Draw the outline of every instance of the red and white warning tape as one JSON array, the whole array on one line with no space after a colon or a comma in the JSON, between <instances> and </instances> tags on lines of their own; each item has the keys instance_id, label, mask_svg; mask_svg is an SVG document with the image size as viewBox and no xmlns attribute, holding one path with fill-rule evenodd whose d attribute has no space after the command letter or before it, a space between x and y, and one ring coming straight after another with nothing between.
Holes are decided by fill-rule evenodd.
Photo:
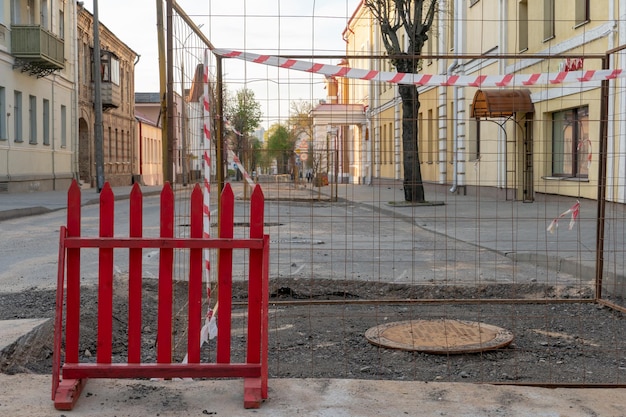
<instances>
[{"instance_id":1,"label":"red and white warning tape","mask_svg":"<svg viewBox=\"0 0 626 417\"><path fill-rule=\"evenodd\" d=\"M235 58L251 62L289 69L336 77L402 84L411 84L421 86L460 86L483 87L533 86L596 81L600 81L626 77L626 73L620 69L566 71L551 73L490 75L467 76L457 75L416 74L378 71L353 68L278 57L270 55L262 55L246 52L222 49L213 49L214 53L222 57Z\"/></svg>"},{"instance_id":2,"label":"red and white warning tape","mask_svg":"<svg viewBox=\"0 0 626 417\"><path fill-rule=\"evenodd\" d=\"M211 163L211 122L209 84L209 56L210 50L205 50L203 78L203 130L204 134L203 149L203 212L204 216L203 229L203 238L210 238L210 225L211 221L210 212L210 193ZM205 324L201 330L201 345L217 335L216 318L214 311L210 306L211 289L210 276L210 250L205 248L204 253L205 275L208 309L206 315Z\"/></svg>"},{"instance_id":3,"label":"red and white warning tape","mask_svg":"<svg viewBox=\"0 0 626 417\"><path fill-rule=\"evenodd\" d=\"M571 213L571 217L568 229L571 231L579 214L580 210L580 202L578 201L573 205L569 209L562 213L550 223L550 224L547 228L547 232L553 233L558 227L558 221L563 217Z\"/></svg>"}]
</instances>

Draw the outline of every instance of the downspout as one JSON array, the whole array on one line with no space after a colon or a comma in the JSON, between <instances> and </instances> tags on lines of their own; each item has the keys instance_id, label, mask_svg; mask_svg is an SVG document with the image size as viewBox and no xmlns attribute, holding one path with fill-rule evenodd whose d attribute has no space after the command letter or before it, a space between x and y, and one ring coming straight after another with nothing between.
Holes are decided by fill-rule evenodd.
<instances>
[{"instance_id":1,"label":"downspout","mask_svg":"<svg viewBox=\"0 0 626 417\"><path fill-rule=\"evenodd\" d=\"M615 147L614 140L607 140L607 191L606 198L611 201L614 200L614 188L613 174L615 167L614 151ZM608 120L614 120L615 104L615 100L611 99L608 101L607 112ZM614 2L609 2L608 7L608 21L613 22L615 28L615 15ZM611 30L607 35L607 50L612 50L615 44L614 39L614 30ZM607 123L607 137L612 139L615 131L614 123ZM609 97L615 97L615 81L611 81L608 86L609 92ZM614 61L612 65L614 66Z\"/></svg>"},{"instance_id":2,"label":"downspout","mask_svg":"<svg viewBox=\"0 0 626 417\"><path fill-rule=\"evenodd\" d=\"M78 49L77 42L71 42L71 46L73 58L74 71L73 83L74 87L72 93L73 98L72 102L71 111L73 115L72 120L75 121L71 124L72 128L72 154L73 168L72 166L73 175L78 183L80 180L80 160L78 139L79 123L78 97L79 83L79 70ZM71 7L73 16L73 22L72 29L73 33L71 39L78 39L77 29L78 23L78 14L77 7Z\"/></svg>"},{"instance_id":3,"label":"downspout","mask_svg":"<svg viewBox=\"0 0 626 417\"><path fill-rule=\"evenodd\" d=\"M453 167L452 186L449 191L452 193L456 192L458 185L459 162L458 153L458 142L459 138L457 129L458 119L458 110L459 106L458 99L458 86L453 87L453 98L454 108L457 109L457 114L451 116L454 121L452 125L453 149ZM458 56L461 52L459 43L460 37L459 35L460 25L458 17L459 13L459 7L464 7L459 0L455 1L454 16L454 43L455 55ZM458 58L455 58L451 64L447 67L446 75L450 76L454 70L458 67ZM447 102L444 108L447 109ZM448 120L447 116L444 120Z\"/></svg>"},{"instance_id":4,"label":"downspout","mask_svg":"<svg viewBox=\"0 0 626 417\"><path fill-rule=\"evenodd\" d=\"M446 184L447 178L447 131L448 109L447 95L448 86L442 86L438 88L437 134L438 152L437 158L439 179L438 182L441 184ZM446 43L447 39L444 35L439 38L439 50L444 51L447 47ZM439 12L439 19L440 25L447 21L446 17L447 11L441 8ZM458 63L456 57L446 70L446 75L449 76ZM443 70L442 65L438 69L438 73Z\"/></svg>"},{"instance_id":5,"label":"downspout","mask_svg":"<svg viewBox=\"0 0 626 417\"><path fill-rule=\"evenodd\" d=\"M447 122L448 118L447 91L447 87L443 85L440 97L440 107L441 111L440 120L440 143L447 145ZM457 177L458 173L456 159L457 146L456 129L456 121L452 125L453 149L453 184L449 192L455 192L457 187ZM447 179L446 160L445 156L446 152L446 146L440 146L440 183L445 184ZM453 71L458 67L458 60L456 57L447 68L446 73L447 76L451 76ZM457 103L457 88L453 86L453 102L456 109ZM449 115L454 119L455 119L455 115Z\"/></svg>"},{"instance_id":6,"label":"downspout","mask_svg":"<svg viewBox=\"0 0 626 417\"><path fill-rule=\"evenodd\" d=\"M137 120L138 124L138 131L139 139L138 137L139 153L139 182L143 184L143 135L142 130L143 124L141 121Z\"/></svg>"},{"instance_id":7,"label":"downspout","mask_svg":"<svg viewBox=\"0 0 626 417\"><path fill-rule=\"evenodd\" d=\"M52 189L56 191L56 179L55 156L55 140L54 136L55 126L54 120L55 120L54 114L55 102L55 89L54 89L56 81L56 74L53 74L51 86L51 105L52 109L51 113L53 113L48 117L52 116L51 119L52 119L50 128L51 134L51 151L52 173Z\"/></svg>"},{"instance_id":8,"label":"downspout","mask_svg":"<svg viewBox=\"0 0 626 417\"><path fill-rule=\"evenodd\" d=\"M10 121L11 112L7 110L6 117L6 121L7 141L6 164L6 173L7 181L9 182L11 181L11 177L9 165L11 147L10 132ZM0 115L2 117L6 116L4 115Z\"/></svg>"},{"instance_id":9,"label":"downspout","mask_svg":"<svg viewBox=\"0 0 626 417\"><path fill-rule=\"evenodd\" d=\"M503 129L498 129L497 154L496 152L497 164L497 169L496 188L506 188L506 140L506 136ZM499 28L500 34L499 51L502 55L508 52L508 44L507 29L505 24L501 23ZM508 16L508 0L500 0L500 22L507 22ZM499 73L504 75L506 68L506 60L499 60Z\"/></svg>"},{"instance_id":10,"label":"downspout","mask_svg":"<svg viewBox=\"0 0 626 417\"><path fill-rule=\"evenodd\" d=\"M618 160L617 189L617 202L624 203L626 199L626 162L623 150ZM620 11L618 32L619 36L619 45L624 45L626 42L626 20L626 0L620 0L619 5L619 11ZM623 86L620 90L620 108L622 113L626 107L626 93L624 93ZM619 149L621 150L626 149L626 137L623 133L619 135ZM619 68L625 68L626 64L626 55L620 52L619 57ZM626 132L626 119L620 116L619 128L619 132ZM615 149L614 144L612 149ZM612 143L614 141L608 141Z\"/></svg>"}]
</instances>

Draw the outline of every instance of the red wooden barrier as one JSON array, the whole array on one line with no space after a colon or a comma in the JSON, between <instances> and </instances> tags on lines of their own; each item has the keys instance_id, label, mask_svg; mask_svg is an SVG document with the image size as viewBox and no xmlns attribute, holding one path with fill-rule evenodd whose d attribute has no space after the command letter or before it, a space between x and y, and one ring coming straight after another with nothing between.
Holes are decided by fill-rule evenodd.
<instances>
[{"instance_id":1,"label":"red wooden barrier","mask_svg":"<svg viewBox=\"0 0 626 417\"><path fill-rule=\"evenodd\" d=\"M61 226L60 236L53 362L52 399L58 410L71 410L78 399L87 378L197 378L244 377L244 408L258 408L268 394L268 293L269 237L263 234L264 210L264 198L259 185L253 191L250 202L250 238L233 239L234 215L234 196L229 184L224 188L221 200L220 234L218 238L203 238L203 201L201 188L196 185L191 196L191 229L189 238L174 238L174 195L168 183L161 192L161 230L159 239L142 236L142 193L136 183L130 194L129 237L114 237L114 195L107 182L102 190L100 197L100 233L98 237L81 237L81 204L80 189L74 180L69 190L67 226ZM79 359L80 301L80 261L82 248L97 248L99 253L98 310L98 329L96 363L81 363ZM205 248L218 249L218 267L219 303L216 363L200 363L200 333L202 325L202 298L203 252ZM156 363L141 363L142 300L142 249L151 248L160 250L158 291L157 348ZM172 297L174 248L189 250L188 337L188 359L186 364L172 363ZM245 363L231 363L232 260L234 250L247 250L249 254L248 322ZM113 250L117 248L129 248L128 354L126 363L112 363ZM65 341L65 361L61 366L63 341ZM64 302L66 318L63 328L63 308Z\"/></svg>"}]
</instances>

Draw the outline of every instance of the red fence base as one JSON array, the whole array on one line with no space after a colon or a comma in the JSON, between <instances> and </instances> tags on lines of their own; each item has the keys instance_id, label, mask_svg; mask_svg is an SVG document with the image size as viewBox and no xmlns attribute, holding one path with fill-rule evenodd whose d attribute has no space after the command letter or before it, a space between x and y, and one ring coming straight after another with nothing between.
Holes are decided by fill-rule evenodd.
<instances>
[{"instance_id":1,"label":"red fence base","mask_svg":"<svg viewBox=\"0 0 626 417\"><path fill-rule=\"evenodd\" d=\"M189 238L173 238L174 196L169 184L165 185L161 194L161 232L159 238L142 237L142 197L139 185L135 184L130 196L130 237L113 237L114 197L109 184L105 184L100 196L100 233L98 237L81 237L81 208L80 189L75 180L69 189L67 226L61 227L60 236L53 362L52 399L57 410L72 410L88 378L227 378L239 377L244 379L244 408L258 408L268 396L268 293L269 237L263 234L264 210L264 198L260 186L256 186L250 201L250 238L234 240L234 196L229 185L224 188L221 199L220 237L216 238L203 237L203 202L201 188L196 185L191 196L191 229ZM80 265L81 249L97 249L99 253L98 306L98 333L96 363L80 363L79 358L80 301ZM218 250L218 269L219 303L216 363L200 363L200 335L202 323L201 303L203 266L203 252L206 248ZM142 249L159 249L158 317L157 332L158 341L156 363L141 363L142 314L141 292L142 284ZM128 349L127 363L112 363L113 249L125 248L129 250L129 300ZM172 315L173 253L175 249L189 250L189 279L187 364L172 363ZM248 285L248 324L246 346L246 360L242 363L231 363L232 267L234 250L249 250ZM65 362L61 365L62 343L65 342ZM66 319L63 327L64 303Z\"/></svg>"}]
</instances>

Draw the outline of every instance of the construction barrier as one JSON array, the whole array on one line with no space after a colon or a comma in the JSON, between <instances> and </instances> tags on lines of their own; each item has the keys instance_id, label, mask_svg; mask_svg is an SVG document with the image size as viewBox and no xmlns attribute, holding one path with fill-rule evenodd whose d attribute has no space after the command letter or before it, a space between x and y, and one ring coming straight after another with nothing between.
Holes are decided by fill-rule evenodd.
<instances>
[{"instance_id":1,"label":"construction barrier","mask_svg":"<svg viewBox=\"0 0 626 417\"><path fill-rule=\"evenodd\" d=\"M206 378L235 377L244 379L244 408L258 408L268 394L268 291L269 237L263 233L264 219L264 197L259 185L255 187L250 200L250 238L233 239L234 219L234 196L229 183L225 186L221 198L219 238L203 238L203 194L198 184L191 193L189 238L174 238L174 194L169 184L164 185L160 198L160 238L142 237L142 195L139 185L135 184L130 195L129 237L114 237L114 195L108 183L102 189L100 197L100 231L98 237L81 237L81 190L74 180L68 192L67 225L61 227L60 236L53 362L52 398L57 410L72 410L88 378ZM79 331L81 324L80 266L82 249L98 249L99 263L96 363L79 362ZM142 249L159 249L158 303L156 363L141 363L142 317ZM249 251L248 286L248 315L245 362L231 364L232 272L233 250ZM112 363L113 249L129 249L127 363ZM173 266L175 249L189 250L187 363L172 363L172 334ZM200 363L202 318L203 252L207 248L217 250L218 318L215 363ZM65 303L65 326L63 321Z\"/></svg>"}]
</instances>

